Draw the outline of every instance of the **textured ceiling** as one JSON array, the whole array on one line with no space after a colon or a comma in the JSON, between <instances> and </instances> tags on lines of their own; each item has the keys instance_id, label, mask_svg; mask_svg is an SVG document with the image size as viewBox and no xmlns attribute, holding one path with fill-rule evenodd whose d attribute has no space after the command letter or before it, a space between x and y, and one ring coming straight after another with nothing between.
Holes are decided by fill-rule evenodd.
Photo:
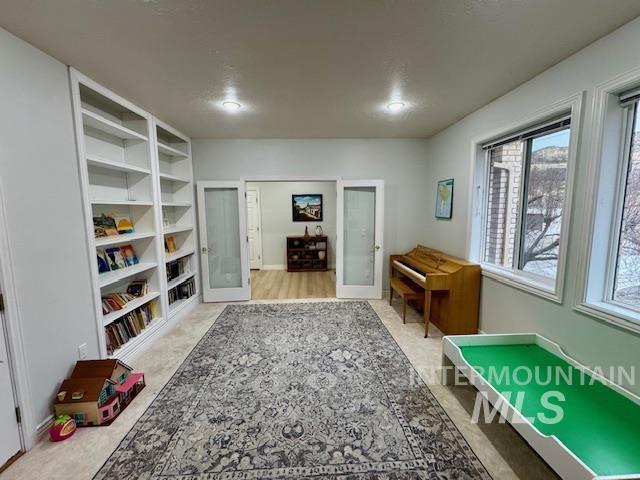
<instances>
[{"instance_id":1,"label":"textured ceiling","mask_svg":"<svg viewBox=\"0 0 640 480\"><path fill-rule=\"evenodd\" d=\"M0 0L0 25L67 64L74 67L193 137L232 138L428 137L640 14L640 0L227 0ZM219 109L221 100L236 98L244 107L233 116ZM389 115L383 106L400 98L410 107L400 115Z\"/></svg>"}]
</instances>

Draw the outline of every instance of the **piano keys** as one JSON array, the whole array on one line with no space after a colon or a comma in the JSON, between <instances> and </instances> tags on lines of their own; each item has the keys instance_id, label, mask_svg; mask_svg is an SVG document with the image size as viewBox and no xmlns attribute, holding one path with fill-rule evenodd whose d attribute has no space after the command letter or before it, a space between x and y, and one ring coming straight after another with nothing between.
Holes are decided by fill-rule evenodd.
<instances>
[{"instance_id":1,"label":"piano keys","mask_svg":"<svg viewBox=\"0 0 640 480\"><path fill-rule=\"evenodd\" d=\"M409 252L390 256L390 281L396 278L412 289L424 291L424 305L416 305L423 310L425 337L428 337L429 323L434 323L445 335L468 334L477 334L478 326L480 282L480 266L427 247L419 245Z\"/></svg>"}]
</instances>

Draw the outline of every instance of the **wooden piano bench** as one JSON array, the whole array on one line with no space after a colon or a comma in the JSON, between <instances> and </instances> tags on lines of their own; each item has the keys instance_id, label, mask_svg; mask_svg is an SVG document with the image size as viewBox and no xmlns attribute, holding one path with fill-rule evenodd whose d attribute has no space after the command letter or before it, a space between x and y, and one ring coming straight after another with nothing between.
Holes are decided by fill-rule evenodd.
<instances>
[{"instance_id":1,"label":"wooden piano bench","mask_svg":"<svg viewBox=\"0 0 640 480\"><path fill-rule=\"evenodd\" d=\"M424 303L424 290L417 288L410 282L399 277L392 277L390 280L390 305L392 304L394 292L396 292L403 300L403 324L406 323L406 317L407 301L417 301L419 305Z\"/></svg>"}]
</instances>

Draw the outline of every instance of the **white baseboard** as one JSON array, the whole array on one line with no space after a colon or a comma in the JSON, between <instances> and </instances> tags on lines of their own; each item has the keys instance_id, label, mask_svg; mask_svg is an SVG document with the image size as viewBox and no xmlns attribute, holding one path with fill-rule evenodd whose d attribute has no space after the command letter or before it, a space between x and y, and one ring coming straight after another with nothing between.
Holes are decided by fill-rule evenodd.
<instances>
[{"instance_id":1,"label":"white baseboard","mask_svg":"<svg viewBox=\"0 0 640 480\"><path fill-rule=\"evenodd\" d=\"M286 269L286 265L263 265L261 269L262 270L284 270Z\"/></svg>"},{"instance_id":2,"label":"white baseboard","mask_svg":"<svg viewBox=\"0 0 640 480\"><path fill-rule=\"evenodd\" d=\"M41 442L48 434L49 430L53 425L54 419L54 415L52 414L48 416L41 422L36 426L36 433L35 437L36 442Z\"/></svg>"}]
</instances>

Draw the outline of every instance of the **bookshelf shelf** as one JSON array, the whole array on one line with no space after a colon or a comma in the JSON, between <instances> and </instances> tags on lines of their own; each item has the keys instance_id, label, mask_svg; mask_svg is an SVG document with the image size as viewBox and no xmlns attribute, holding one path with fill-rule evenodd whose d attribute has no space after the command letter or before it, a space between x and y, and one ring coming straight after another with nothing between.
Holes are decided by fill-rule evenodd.
<instances>
[{"instance_id":1,"label":"bookshelf shelf","mask_svg":"<svg viewBox=\"0 0 640 480\"><path fill-rule=\"evenodd\" d=\"M176 251L176 252L165 254L165 261L166 263L177 260L190 255L193 255L195 251L193 248L187 248L185 249Z\"/></svg>"},{"instance_id":2,"label":"bookshelf shelf","mask_svg":"<svg viewBox=\"0 0 640 480\"><path fill-rule=\"evenodd\" d=\"M126 268L99 274L99 282L100 288L103 288L131 277L137 274L142 273L151 269L155 268L159 265L153 261L148 263L142 263Z\"/></svg>"},{"instance_id":3,"label":"bookshelf shelf","mask_svg":"<svg viewBox=\"0 0 640 480\"><path fill-rule=\"evenodd\" d=\"M81 108L83 124L87 127L93 128L107 134L123 140L134 140L147 141L148 137L115 122L95 112L89 110L85 108Z\"/></svg>"},{"instance_id":4,"label":"bookshelf shelf","mask_svg":"<svg viewBox=\"0 0 640 480\"><path fill-rule=\"evenodd\" d=\"M167 286L167 290L170 290L174 288L184 282L195 276L195 272L186 272L177 277L169 282L168 282Z\"/></svg>"},{"instance_id":5,"label":"bookshelf shelf","mask_svg":"<svg viewBox=\"0 0 640 480\"><path fill-rule=\"evenodd\" d=\"M87 155L87 164L90 166L98 167L122 172L135 173L147 175L151 174L151 170L149 169L132 165L119 161L106 159L93 155Z\"/></svg>"},{"instance_id":6,"label":"bookshelf shelf","mask_svg":"<svg viewBox=\"0 0 640 480\"><path fill-rule=\"evenodd\" d=\"M170 312L173 316L175 314L182 309L195 300L193 296L188 298L176 300L176 301L169 305Z\"/></svg>"},{"instance_id":7,"label":"bookshelf shelf","mask_svg":"<svg viewBox=\"0 0 640 480\"><path fill-rule=\"evenodd\" d=\"M89 200L92 205L116 205L139 206L152 206L154 205L153 201L126 200L118 200L96 199Z\"/></svg>"},{"instance_id":8,"label":"bookshelf shelf","mask_svg":"<svg viewBox=\"0 0 640 480\"><path fill-rule=\"evenodd\" d=\"M118 319L149 302L159 297L161 293L157 292L152 292L144 296L129 302L120 310L115 311L110 313L103 316L103 324L105 327L113 322Z\"/></svg>"},{"instance_id":9,"label":"bookshelf shelf","mask_svg":"<svg viewBox=\"0 0 640 480\"><path fill-rule=\"evenodd\" d=\"M188 232L193 230L193 226L172 226L170 227L165 227L163 230L164 235L174 234L179 233Z\"/></svg>"},{"instance_id":10,"label":"bookshelf shelf","mask_svg":"<svg viewBox=\"0 0 640 480\"><path fill-rule=\"evenodd\" d=\"M182 177L175 175L168 174L164 173L160 173L160 176L161 180L165 180L170 181L182 183L191 183L191 179L190 178Z\"/></svg>"},{"instance_id":11,"label":"bookshelf shelf","mask_svg":"<svg viewBox=\"0 0 640 480\"><path fill-rule=\"evenodd\" d=\"M98 247L110 246L115 245L124 244L138 240L155 237L155 232L141 232L139 233L127 234L115 235L107 237L95 238L95 245Z\"/></svg>"},{"instance_id":12,"label":"bookshelf shelf","mask_svg":"<svg viewBox=\"0 0 640 480\"><path fill-rule=\"evenodd\" d=\"M196 240L193 177L191 157L191 142L188 137L72 68L70 77L77 147L86 222L87 245L94 253L91 266L96 329L98 333L100 358L116 357L124 360L133 357L177 319L178 311L169 305L170 288L193 278L197 290ZM148 304L153 301L154 320L136 336L131 338L110 355L107 342L119 343L125 336L114 339L114 327L127 320L127 315ZM102 296L126 293L128 285L134 282L146 282L146 295L126 303L122 309L103 315ZM165 255L166 235L175 235L171 240L177 250L174 254ZM169 267L172 275L187 271L177 283L166 280ZM181 312L200 300L196 290L195 295L182 305ZM135 256L139 263L122 269L123 263ZM129 231L132 225L135 233L115 235L116 230ZM106 237L96 237L96 232L111 235ZM99 273L119 265L118 269Z\"/></svg>"},{"instance_id":13,"label":"bookshelf shelf","mask_svg":"<svg viewBox=\"0 0 640 480\"><path fill-rule=\"evenodd\" d=\"M169 156L174 157L186 158L190 155L177 149L164 142L158 141L157 144L159 152Z\"/></svg>"}]
</instances>

